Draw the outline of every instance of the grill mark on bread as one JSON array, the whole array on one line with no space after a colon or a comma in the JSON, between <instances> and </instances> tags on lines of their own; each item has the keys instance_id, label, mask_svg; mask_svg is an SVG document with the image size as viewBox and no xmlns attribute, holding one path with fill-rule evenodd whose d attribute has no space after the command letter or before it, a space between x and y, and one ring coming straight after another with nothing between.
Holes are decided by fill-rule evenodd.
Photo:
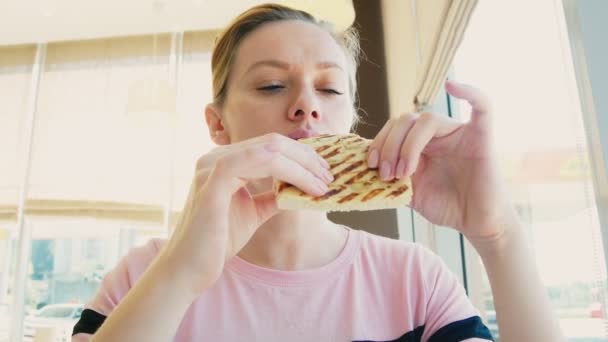
<instances>
[{"instance_id":1,"label":"grill mark on bread","mask_svg":"<svg viewBox=\"0 0 608 342\"><path fill-rule=\"evenodd\" d=\"M331 134L324 134L320 135L312 139L315 139L319 141L322 140L329 138L333 138L333 135Z\"/></svg>"},{"instance_id":2,"label":"grill mark on bread","mask_svg":"<svg viewBox=\"0 0 608 342\"><path fill-rule=\"evenodd\" d=\"M360 194L358 193L352 193L343 197L340 200L336 201L340 204L342 204L344 203L352 200Z\"/></svg>"},{"instance_id":3,"label":"grill mark on bread","mask_svg":"<svg viewBox=\"0 0 608 342\"><path fill-rule=\"evenodd\" d=\"M332 157L338 154L339 152L340 147L337 147L329 152L325 155L322 155L323 158L327 159Z\"/></svg>"},{"instance_id":4,"label":"grill mark on bread","mask_svg":"<svg viewBox=\"0 0 608 342\"><path fill-rule=\"evenodd\" d=\"M390 197L394 197L398 196L403 193L407 191L408 187L406 186L401 186L384 197L386 198Z\"/></svg>"},{"instance_id":5,"label":"grill mark on bread","mask_svg":"<svg viewBox=\"0 0 608 342\"><path fill-rule=\"evenodd\" d=\"M345 180L345 184L351 184L355 182L357 180L364 177L366 175L372 171L368 169L365 169L346 181ZM370 184L372 183L367 182L364 184L368 185L368 183Z\"/></svg>"},{"instance_id":6,"label":"grill mark on bread","mask_svg":"<svg viewBox=\"0 0 608 342\"><path fill-rule=\"evenodd\" d=\"M352 136L346 137L342 139L340 139L340 143L341 142L344 144L359 142L363 142L364 141L363 139L358 137L354 135Z\"/></svg>"},{"instance_id":7,"label":"grill mark on bread","mask_svg":"<svg viewBox=\"0 0 608 342\"><path fill-rule=\"evenodd\" d=\"M314 197L313 200L317 202L328 199L329 198L343 191L345 189L342 187L338 188L329 190L326 194L323 195L318 197Z\"/></svg>"},{"instance_id":8,"label":"grill mark on bread","mask_svg":"<svg viewBox=\"0 0 608 342\"><path fill-rule=\"evenodd\" d=\"M371 199L379 194L385 190L383 189L375 189L371 191L368 194L363 197L361 201L364 202L365 202Z\"/></svg>"},{"instance_id":9,"label":"grill mark on bread","mask_svg":"<svg viewBox=\"0 0 608 342\"><path fill-rule=\"evenodd\" d=\"M320 153L324 151L330 147L330 145L323 145L325 146L321 146L316 149L316 152L320 154Z\"/></svg>"},{"instance_id":10,"label":"grill mark on bread","mask_svg":"<svg viewBox=\"0 0 608 342\"><path fill-rule=\"evenodd\" d=\"M355 157L355 154L351 154L346 157L345 158L343 161L332 164L330 164L330 170L334 170L336 168L344 164L354 157Z\"/></svg>"},{"instance_id":11,"label":"grill mark on bread","mask_svg":"<svg viewBox=\"0 0 608 342\"><path fill-rule=\"evenodd\" d=\"M363 163L363 161L358 161L353 163L339 172L334 175L334 181L336 180L343 175L349 172L362 165Z\"/></svg>"}]
</instances>

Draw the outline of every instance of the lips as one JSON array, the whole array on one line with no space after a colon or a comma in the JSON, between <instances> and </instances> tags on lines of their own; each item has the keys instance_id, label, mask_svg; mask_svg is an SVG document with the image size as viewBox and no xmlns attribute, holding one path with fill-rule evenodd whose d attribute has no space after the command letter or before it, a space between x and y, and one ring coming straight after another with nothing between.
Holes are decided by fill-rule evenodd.
<instances>
[{"instance_id":1,"label":"lips","mask_svg":"<svg viewBox=\"0 0 608 342\"><path fill-rule=\"evenodd\" d=\"M295 140L296 140L313 137L320 135L316 131L307 129L299 128L288 134L288 138L289 137Z\"/></svg>"}]
</instances>

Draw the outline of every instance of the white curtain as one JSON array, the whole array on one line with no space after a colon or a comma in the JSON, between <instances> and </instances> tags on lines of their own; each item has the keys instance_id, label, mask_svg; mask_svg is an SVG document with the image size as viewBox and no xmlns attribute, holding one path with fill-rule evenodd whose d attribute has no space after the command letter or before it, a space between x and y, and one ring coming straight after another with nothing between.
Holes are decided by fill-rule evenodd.
<instances>
[{"instance_id":1,"label":"white curtain","mask_svg":"<svg viewBox=\"0 0 608 342\"><path fill-rule=\"evenodd\" d=\"M8 220L15 221L16 217L20 186L19 185L22 180L22 170L18 168L22 163L23 155L20 154L22 146L23 136L32 68L35 55L35 46L16 46L0 49L0 221Z\"/></svg>"},{"instance_id":2,"label":"white curtain","mask_svg":"<svg viewBox=\"0 0 608 342\"><path fill-rule=\"evenodd\" d=\"M420 109L433 103L434 98L444 82L456 51L462 40L464 33L477 2L477 0L424 1L412 0L418 2L415 6L418 17L419 28L418 45L422 59L419 65L419 77L414 98L415 105Z\"/></svg>"},{"instance_id":3,"label":"white curtain","mask_svg":"<svg viewBox=\"0 0 608 342\"><path fill-rule=\"evenodd\" d=\"M216 35L211 32L187 33L184 38L184 59L179 77L178 114L176 144L174 185L172 209L176 211L181 211L189 189L194 173L195 161L210 148L213 144L210 140L204 116L204 106L212 100L211 79L211 69L210 64L212 44Z\"/></svg>"},{"instance_id":4,"label":"white curtain","mask_svg":"<svg viewBox=\"0 0 608 342\"><path fill-rule=\"evenodd\" d=\"M161 35L49 44L43 73L40 82L26 213L31 215L78 216L162 222L164 208L171 196L174 210L181 210L192 177L196 158L212 148L204 121L203 108L211 100L210 49L215 33L189 33L184 36L183 61L176 88L171 84L169 67L170 35ZM2 106L3 131L2 138L12 140L2 144L2 174L9 175L0 179L0 212L6 218L15 211L23 170L17 169L19 155L15 148L22 139L21 119L25 116L24 101L28 95L32 57L26 58L21 50L34 51L32 47L20 49L24 65L0 75L0 88L12 98L9 106ZM174 167L171 179L171 165L173 161ZM1 60L5 69L8 63Z\"/></svg>"},{"instance_id":5,"label":"white curtain","mask_svg":"<svg viewBox=\"0 0 608 342\"><path fill-rule=\"evenodd\" d=\"M420 111L433 102L446 77L454 55L461 41L470 18L478 0L382 0L383 24L386 49L387 71L389 83L389 97L392 116L405 111Z\"/></svg>"},{"instance_id":6,"label":"white curtain","mask_svg":"<svg viewBox=\"0 0 608 342\"><path fill-rule=\"evenodd\" d=\"M184 0L162 1L136 0L122 1L118 0L102 1L54 0L38 1L0 1L0 45L31 44L37 42L78 41L124 36L141 36L161 32L173 32L177 31L192 32L211 31L221 29L242 12L256 5L269 2L274 2L305 10L316 16L332 23L339 29L345 29L353 23L355 15L352 0L277 0L273 1L261 0Z\"/></svg>"}]
</instances>

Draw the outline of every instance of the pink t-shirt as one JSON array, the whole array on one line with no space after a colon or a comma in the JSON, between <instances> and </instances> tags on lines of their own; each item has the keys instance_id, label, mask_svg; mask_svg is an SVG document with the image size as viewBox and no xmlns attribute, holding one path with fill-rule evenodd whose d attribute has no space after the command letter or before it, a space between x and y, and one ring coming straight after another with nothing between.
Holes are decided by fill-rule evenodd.
<instances>
[{"instance_id":1,"label":"pink t-shirt","mask_svg":"<svg viewBox=\"0 0 608 342\"><path fill-rule=\"evenodd\" d=\"M337 258L323 267L301 271L283 271L264 268L248 263L237 256L229 261L218 281L191 305L178 328L174 341L435 341L481 341L492 340L491 334L481 321L477 310L473 307L456 278L436 255L419 245L378 236L362 231L349 229L348 239L345 247ZM88 304L74 330L73 341L87 341L113 310L145 270L158 253L165 241L156 239L141 247L132 249L105 278L97 294Z\"/></svg>"}]
</instances>

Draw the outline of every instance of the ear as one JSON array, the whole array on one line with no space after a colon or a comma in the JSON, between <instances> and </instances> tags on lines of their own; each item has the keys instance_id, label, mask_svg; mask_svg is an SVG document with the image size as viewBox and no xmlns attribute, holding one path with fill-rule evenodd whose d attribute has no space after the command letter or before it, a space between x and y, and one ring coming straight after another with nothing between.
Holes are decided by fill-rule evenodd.
<instances>
[{"instance_id":1,"label":"ear","mask_svg":"<svg viewBox=\"0 0 608 342\"><path fill-rule=\"evenodd\" d=\"M230 143L230 138L225 126L221 113L219 109L215 104L211 103L205 107L205 117L206 121L209 131L210 136L213 142L218 145L226 145Z\"/></svg>"}]
</instances>

